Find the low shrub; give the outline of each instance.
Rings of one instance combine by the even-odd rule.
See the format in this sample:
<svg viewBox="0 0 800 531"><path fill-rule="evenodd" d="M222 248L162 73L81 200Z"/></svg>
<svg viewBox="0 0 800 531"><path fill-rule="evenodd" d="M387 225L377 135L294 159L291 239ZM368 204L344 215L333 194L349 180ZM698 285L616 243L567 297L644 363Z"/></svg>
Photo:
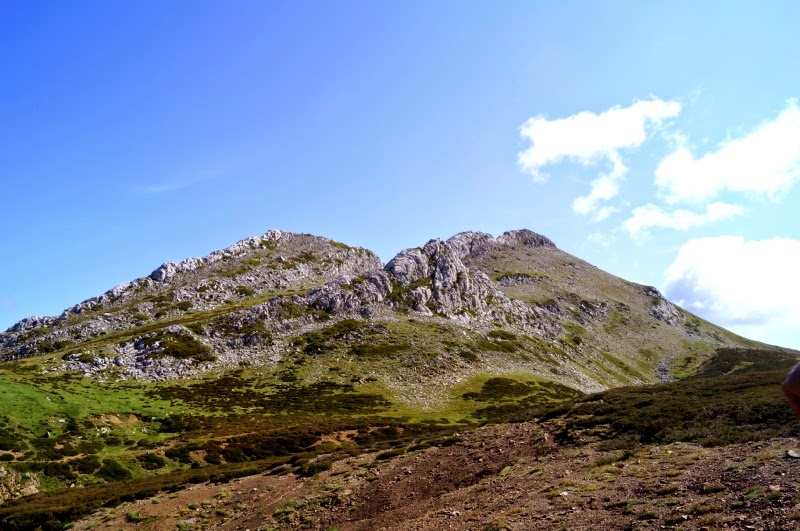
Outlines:
<svg viewBox="0 0 800 531"><path fill-rule="evenodd" d="M93 474L97 477L109 481L117 481L126 479L130 479L132 475L130 471L115 460L110 458L103 459L102 466Z"/></svg>

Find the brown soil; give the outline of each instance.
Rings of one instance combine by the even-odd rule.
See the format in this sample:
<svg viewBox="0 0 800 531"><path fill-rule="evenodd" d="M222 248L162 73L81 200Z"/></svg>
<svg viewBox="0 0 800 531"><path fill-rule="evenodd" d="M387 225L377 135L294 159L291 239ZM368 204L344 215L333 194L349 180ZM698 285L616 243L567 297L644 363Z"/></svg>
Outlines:
<svg viewBox="0 0 800 531"><path fill-rule="evenodd" d="M800 459L786 458L786 450L798 447L795 439L775 439L764 443L737 445L709 449L686 443L640 447L627 453L622 450L601 450L595 445L558 448L535 423L489 426L463 434L463 440L452 445L420 451L386 461L375 461L372 454L337 462L331 470L312 478L299 478L293 475L248 477L223 485L195 485L175 494L132 503L98 513L76 525L75 529L103 528L153 530L198 529L242 530L301 529L352 531L383 529L418 530L514 530L731 529L783 530L800 528ZM131 523L128 512L148 520Z"/></svg>

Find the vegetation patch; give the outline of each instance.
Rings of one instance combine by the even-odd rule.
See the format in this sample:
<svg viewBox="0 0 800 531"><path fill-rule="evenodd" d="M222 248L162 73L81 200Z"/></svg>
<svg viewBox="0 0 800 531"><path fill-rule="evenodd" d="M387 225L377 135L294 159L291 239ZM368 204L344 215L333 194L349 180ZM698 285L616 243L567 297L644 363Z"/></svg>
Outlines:
<svg viewBox="0 0 800 531"><path fill-rule="evenodd" d="M243 297L250 297L255 295L255 291L248 287L246 286L240 285L235 288L235 292L238 296Z"/></svg>
<svg viewBox="0 0 800 531"><path fill-rule="evenodd" d="M384 343L374 344L365 343L361 344L355 345L348 351L353 355L361 357L373 357L377 358L382 357L387 357L410 348L410 345L406 343Z"/></svg>
<svg viewBox="0 0 800 531"><path fill-rule="evenodd" d="M158 350L148 355L152 358L159 358L167 356L179 359L191 359L202 362L207 361L213 361L216 359L210 348L190 335L170 332L162 332L153 336L147 337L143 340L146 347L154 347L157 341L159 344Z"/></svg>
<svg viewBox="0 0 800 531"><path fill-rule="evenodd" d="M476 410L471 416L498 422L515 422L529 420L530 410L538 408L552 408L554 402L572 400L585 395L579 391L560 383L549 381L535 381L528 384L517 382L513 384L492 384L494 392L484 393L483 388L480 395L488 398L493 394L503 396L496 401L516 399L510 402L496 404ZM521 386L527 386L530 390L524 395L519 395L523 390Z"/></svg>
<svg viewBox="0 0 800 531"><path fill-rule="evenodd" d="M125 479L130 479L132 476L131 472L114 459L108 458L103 460L103 465L93 474L97 477L109 481L117 481Z"/></svg>
<svg viewBox="0 0 800 531"><path fill-rule="evenodd" d="M679 441L700 443L705 446L715 446L762 440L775 437L787 437L800 435L800 422L786 404L779 387L794 359L781 352L768 351L728 352L722 351L716 359L709 362L707 374L719 373L744 358L761 358L761 367L783 367L778 370L739 372L646 386L614 389L575 401L570 401L549 410L542 408L527 411L531 417L538 417L552 427L560 441L572 443L586 439L588 435L603 440L631 438L642 444L665 443Z"/></svg>
<svg viewBox="0 0 800 531"><path fill-rule="evenodd" d="M279 414L295 414L300 412L319 413L372 413L389 408L392 404L381 395L355 392L353 385L328 382L319 382L306 386L298 386L287 384L271 389L259 380L247 380L234 373L225 376L181 387L175 386L158 391L159 397L171 400L179 400L195 408L201 408L209 411L230 412L232 405L240 409L257 409L260 413Z"/></svg>
<svg viewBox="0 0 800 531"><path fill-rule="evenodd" d="M141 467L147 470L156 470L164 467L167 465L167 461L165 459L154 453L147 453L136 457Z"/></svg>
<svg viewBox="0 0 800 531"><path fill-rule="evenodd" d="M488 380L484 383L480 392L471 392L461 395L465 399L486 402L495 401L524 396L528 395L537 390L537 386L524 383L509 378L499 377L495 377Z"/></svg>
<svg viewBox="0 0 800 531"><path fill-rule="evenodd" d="M386 329L381 325L371 325L363 321L351 319L345 319L327 327L305 334L294 339L293 345L299 347L305 354L322 354L340 347L342 341L354 340L358 341L371 336L382 334Z"/></svg>
<svg viewBox="0 0 800 531"><path fill-rule="evenodd" d="M477 339L475 343L477 349L481 351L492 352L499 352L512 353L524 348L523 344L518 339L515 334L502 330L493 330L487 334L487 339Z"/></svg>
<svg viewBox="0 0 800 531"><path fill-rule="evenodd" d="M508 283L512 282L521 283L529 283L543 280L548 278L547 275L537 273L521 272L516 273L505 271L503 272L496 272L490 275L491 279L497 282L503 282Z"/></svg>

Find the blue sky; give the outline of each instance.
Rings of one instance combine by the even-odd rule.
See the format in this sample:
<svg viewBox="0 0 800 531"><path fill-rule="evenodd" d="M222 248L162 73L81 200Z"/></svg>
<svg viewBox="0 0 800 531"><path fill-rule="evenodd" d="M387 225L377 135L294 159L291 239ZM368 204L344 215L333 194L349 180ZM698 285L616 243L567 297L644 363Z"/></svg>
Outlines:
<svg viewBox="0 0 800 531"><path fill-rule="evenodd" d="M0 265L0 329L30 315L58 314L68 306L150 272L161 263L201 255L272 228L317 234L375 250L385 262L399 250L469 229L493 233L525 227L549 236L563 249L623 278L656 286L694 312L751 337L800 349L800 288L795 267L800 261L800 111L794 99L800 97L798 2L731 2L193 2L3 2L0 6L0 163L3 241Z"/></svg>

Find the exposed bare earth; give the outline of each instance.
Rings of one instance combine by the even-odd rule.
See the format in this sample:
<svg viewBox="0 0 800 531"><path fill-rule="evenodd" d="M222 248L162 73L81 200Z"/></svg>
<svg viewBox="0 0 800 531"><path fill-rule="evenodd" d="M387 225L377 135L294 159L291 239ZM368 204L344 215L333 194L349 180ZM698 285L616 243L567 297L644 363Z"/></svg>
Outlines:
<svg viewBox="0 0 800 531"><path fill-rule="evenodd" d="M800 460L786 456L787 450L798 448L796 439L781 439L711 449L681 442L663 446L641 446L632 451L601 450L592 444L576 447L557 447L537 424L527 423L484 427L461 435L463 439L449 446L431 448L384 461L376 461L374 453L336 462L331 470L309 479L290 475L262 475L243 478L224 485L195 485L182 491L105 510L77 524L74 529L131 529L150 530L199 529L241 530L306 528L311 529L365 530L382 529L423 530L458 529L492 530L509 529L737 529L782 530L800 528Z"/></svg>

